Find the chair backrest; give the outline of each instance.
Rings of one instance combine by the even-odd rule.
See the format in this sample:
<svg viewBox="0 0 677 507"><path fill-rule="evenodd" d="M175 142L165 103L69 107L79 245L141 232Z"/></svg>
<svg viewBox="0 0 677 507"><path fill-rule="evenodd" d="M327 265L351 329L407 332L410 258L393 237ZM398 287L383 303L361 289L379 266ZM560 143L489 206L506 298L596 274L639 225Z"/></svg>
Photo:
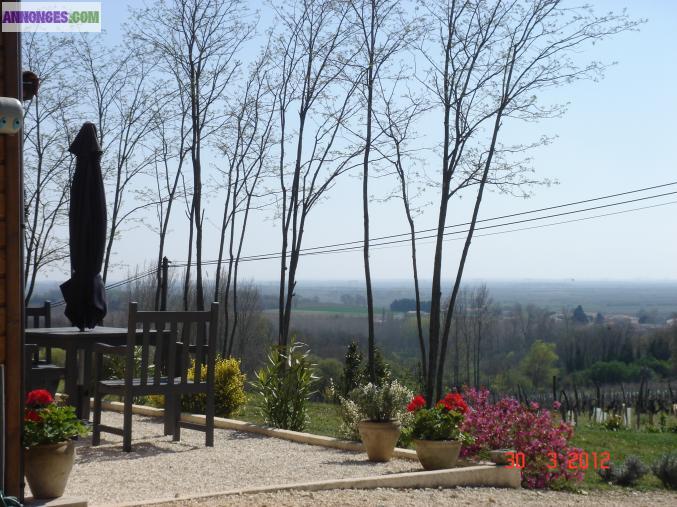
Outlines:
<svg viewBox="0 0 677 507"><path fill-rule="evenodd" d="M126 383L131 383L136 376L142 386L153 386L160 385L164 376L169 385L175 384L174 379L180 377L177 383L186 386L188 382L188 371L192 365L191 355L197 365L205 365L207 369L207 378L202 378L200 367L196 367L194 378L191 383L196 384L200 383L213 384L218 318L218 303L212 303L209 311L139 311L137 302L129 305L127 348L125 375ZM138 375L133 370L140 351L140 366L137 367ZM138 339L139 330L143 331L141 340Z"/></svg>
<svg viewBox="0 0 677 507"><path fill-rule="evenodd" d="M25 307L25 324L27 328L36 328L43 327L47 328L51 327L51 301L45 301L43 305L39 307ZM37 364L40 360L40 349L36 347L33 353L33 362ZM52 359L51 352L51 348L46 347L44 356L47 363L51 363ZM42 317L42 326L40 320Z"/></svg>
<svg viewBox="0 0 677 507"><path fill-rule="evenodd" d="M43 305L39 307L26 307L25 309L26 327L33 328L43 327L47 328L51 327L51 301L45 301ZM44 319L41 326L40 324L40 318Z"/></svg>

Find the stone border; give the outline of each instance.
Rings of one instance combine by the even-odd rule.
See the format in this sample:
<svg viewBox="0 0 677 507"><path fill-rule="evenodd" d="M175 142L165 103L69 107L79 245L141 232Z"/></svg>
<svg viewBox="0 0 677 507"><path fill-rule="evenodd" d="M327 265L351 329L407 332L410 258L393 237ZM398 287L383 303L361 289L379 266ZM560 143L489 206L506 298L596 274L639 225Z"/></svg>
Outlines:
<svg viewBox="0 0 677 507"><path fill-rule="evenodd" d="M74 497L61 497L53 499L38 500L28 496L24 501L24 506L27 507L88 507L88 502L84 498Z"/></svg>
<svg viewBox="0 0 677 507"><path fill-rule="evenodd" d="M115 507L137 507L164 504L173 504L178 507L184 502L191 500L217 500L236 495L263 493L282 491L315 491L341 489L367 489L384 488L411 489L434 488L450 488L460 486L474 486L497 487L519 489L521 480L519 470L491 465L476 466L442 470L399 473L375 476L279 485L248 488L174 498L160 499L138 502L115 504Z"/></svg>

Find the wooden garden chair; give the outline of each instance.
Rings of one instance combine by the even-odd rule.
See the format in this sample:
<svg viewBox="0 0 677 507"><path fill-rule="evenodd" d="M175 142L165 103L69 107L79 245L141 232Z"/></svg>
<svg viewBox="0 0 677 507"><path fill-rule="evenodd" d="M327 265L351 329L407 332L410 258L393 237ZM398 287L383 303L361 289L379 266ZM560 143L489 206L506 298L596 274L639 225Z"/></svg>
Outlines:
<svg viewBox="0 0 677 507"><path fill-rule="evenodd" d="M33 344L25 344L25 357L24 361L26 374L25 381L25 391L29 392L35 389L46 389L54 396L57 390L59 382L65 375L65 368L57 366L57 365L36 360L39 354L39 349L37 345Z"/></svg>
<svg viewBox="0 0 677 507"><path fill-rule="evenodd" d="M44 358L40 359L40 348L34 344L25 344L25 367L26 375L25 380L26 384L25 386L26 392L40 388L46 389L53 395L55 395L60 379L64 377L65 369L52 363L51 347L44 347ZM38 307L25 307L25 324L27 328L51 327L51 302L45 301L43 305Z"/></svg>
<svg viewBox="0 0 677 507"><path fill-rule="evenodd" d="M25 307L25 323L27 328L51 328L51 301L45 301L43 305L38 307ZM34 355L33 362L35 363L52 364L51 347L45 347L44 359L41 360L39 356L39 348L34 349Z"/></svg>
<svg viewBox="0 0 677 507"><path fill-rule="evenodd" d="M123 436L123 451L131 452L132 428L132 406L134 396L163 395L165 400L165 434L172 433L174 441L180 441L180 427L206 432L206 446L213 446L214 432L214 372L218 315L218 303L213 303L209 311L138 311L137 303L130 303L129 308L127 345L122 347L98 344L94 347L95 361L94 411L92 445L99 445L101 431ZM200 394L206 394L206 421L204 426L180 421L181 396ZM101 424L101 399L106 394L121 396L124 402L123 429ZM103 361L103 355L115 354L125 356L125 379L107 380L101 378ZM188 380L188 371L193 364L192 358L196 364L194 379ZM201 376L201 368L197 365L207 365L206 379ZM139 345L137 329L142 329L142 339ZM134 359L140 357L140 365Z"/></svg>

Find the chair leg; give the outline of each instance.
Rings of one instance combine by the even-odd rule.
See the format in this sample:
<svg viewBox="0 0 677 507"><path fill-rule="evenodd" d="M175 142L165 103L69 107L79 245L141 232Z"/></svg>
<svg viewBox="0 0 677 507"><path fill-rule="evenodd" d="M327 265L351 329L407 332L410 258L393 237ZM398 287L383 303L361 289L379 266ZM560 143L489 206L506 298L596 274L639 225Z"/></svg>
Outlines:
<svg viewBox="0 0 677 507"><path fill-rule="evenodd" d="M132 408L133 398L130 393L126 393L124 400L124 409L123 432L123 452L131 452L132 430Z"/></svg>
<svg viewBox="0 0 677 507"><path fill-rule="evenodd" d="M181 409L181 395L177 394L172 397L173 399L173 441L180 441L180 435L181 429L180 425Z"/></svg>
<svg viewBox="0 0 677 507"><path fill-rule="evenodd" d="M95 386L94 394L93 421L92 442L92 446L96 446L100 445L100 428L99 428L101 420L101 395L99 391L98 387Z"/></svg>
<svg viewBox="0 0 677 507"><path fill-rule="evenodd" d="M215 404L213 389L208 391L207 395L206 418L205 422L206 426L205 431L206 434L205 439L205 445L208 447L214 447L214 426Z"/></svg>
<svg viewBox="0 0 677 507"><path fill-rule="evenodd" d="M175 408L174 395L170 394L166 394L164 397L164 435L166 436L174 433L174 410Z"/></svg>

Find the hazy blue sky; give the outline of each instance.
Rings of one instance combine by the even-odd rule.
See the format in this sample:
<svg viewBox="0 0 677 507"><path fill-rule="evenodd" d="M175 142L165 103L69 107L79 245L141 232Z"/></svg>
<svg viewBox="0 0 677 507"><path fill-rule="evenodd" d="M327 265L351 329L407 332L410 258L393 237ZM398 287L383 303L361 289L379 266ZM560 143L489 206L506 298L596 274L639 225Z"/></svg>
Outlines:
<svg viewBox="0 0 677 507"><path fill-rule="evenodd" d="M613 193L677 180L676 128L677 108L677 1L663 0L592 1L599 12L626 7L630 16L649 19L639 32L625 33L590 49L585 58L618 62L601 82L583 82L553 93L554 101L571 101L568 113L561 119L544 121L536 126L509 125L505 133L512 139L532 140L539 133L559 136L555 142L533 153L538 176L559 180L559 185L536 188L534 197L524 200L491 194L487 197L481 216L490 217ZM553 227L478 238L473 243L466 273L468 278L601 279L677 279L677 204L648 210ZM359 173L343 178L307 224L306 247L361 239L362 222ZM362 279L361 251L355 252L303 258L298 279ZM116 259L120 264L113 278L123 278L129 268L153 259L156 240L142 227L125 232L116 249ZM376 279L405 279L410 277L409 248L405 246L372 251L372 276ZM261 212L253 222L245 248L245 255L277 251L280 237L271 211ZM372 204L372 236L407 232L400 203ZM111 40L116 40L128 6L137 2L104 1L102 20ZM260 261L243 264L241 276L270 281L278 276L278 261ZM185 232L177 226L169 239L168 256L174 259L186 259ZM448 223L466 222L470 216L469 199L453 205ZM448 277L454 273L461 242L447 242L445 267ZM216 226L207 225L205 258L216 258L218 234ZM427 278L432 252L430 245L420 245L421 275ZM434 225L437 213L433 205L418 220L418 229ZM395 182L376 181L372 185L375 194L384 194ZM219 196L213 196L206 212L219 217ZM677 200L673 195L662 202ZM251 3L265 11L259 2Z"/></svg>

